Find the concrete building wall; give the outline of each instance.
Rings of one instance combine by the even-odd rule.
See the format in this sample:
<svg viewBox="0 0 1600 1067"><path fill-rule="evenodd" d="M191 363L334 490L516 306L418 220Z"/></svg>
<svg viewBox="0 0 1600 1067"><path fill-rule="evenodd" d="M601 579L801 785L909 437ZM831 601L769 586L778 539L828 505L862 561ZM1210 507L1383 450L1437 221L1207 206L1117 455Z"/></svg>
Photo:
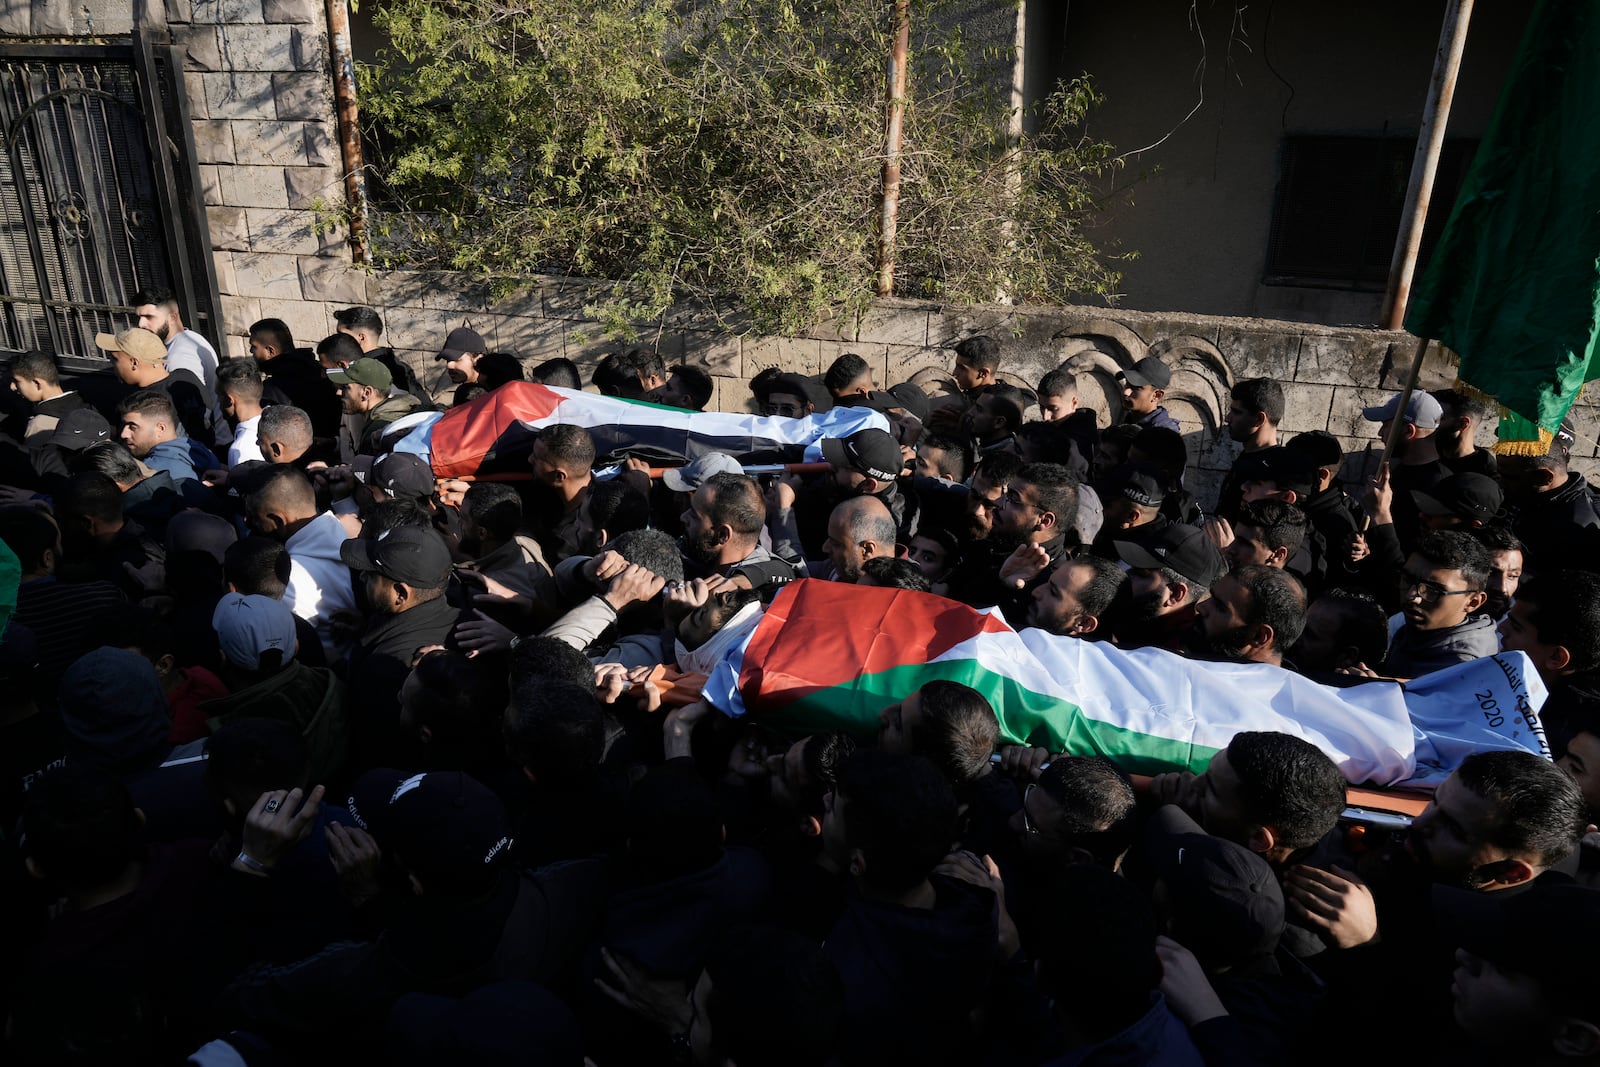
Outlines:
<svg viewBox="0 0 1600 1067"><path fill-rule="evenodd" d="M1030 0L1039 63L1054 59L1055 78L1088 71L1107 100L1090 118L1091 133L1130 154L1094 236L1103 244L1139 255L1123 266L1122 307L1363 324L1376 323L1383 293L1262 284L1283 138L1287 133L1405 134L1415 141L1446 6L1441 0L1397 4L1378 0L1349 0L1334 4L1194 4L1181 0L1072 0ZM1530 0L1475 5L1448 128L1450 136L1478 137L1485 129L1531 8ZM1434 211L1449 213L1449 199L1435 202Z"/></svg>

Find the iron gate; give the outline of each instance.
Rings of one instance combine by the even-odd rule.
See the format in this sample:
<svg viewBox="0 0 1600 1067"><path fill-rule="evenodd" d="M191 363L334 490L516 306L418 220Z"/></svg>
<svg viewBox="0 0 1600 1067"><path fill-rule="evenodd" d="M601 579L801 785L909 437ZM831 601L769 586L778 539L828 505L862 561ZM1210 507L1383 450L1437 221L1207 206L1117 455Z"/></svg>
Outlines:
<svg viewBox="0 0 1600 1067"><path fill-rule="evenodd" d="M67 356L98 357L93 335L137 324L129 305L134 291L147 286L168 287L176 293L187 324L215 341L218 301L182 82L182 52L172 47L153 47L137 37L122 45L48 45L0 44L0 355L37 348Z"/></svg>

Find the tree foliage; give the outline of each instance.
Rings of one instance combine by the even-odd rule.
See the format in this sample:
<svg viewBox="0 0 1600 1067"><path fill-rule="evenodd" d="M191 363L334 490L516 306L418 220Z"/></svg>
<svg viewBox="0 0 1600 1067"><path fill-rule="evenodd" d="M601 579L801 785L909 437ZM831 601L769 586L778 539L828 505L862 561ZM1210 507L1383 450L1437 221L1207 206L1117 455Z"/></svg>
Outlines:
<svg viewBox="0 0 1600 1067"><path fill-rule="evenodd" d="M685 293L712 306L741 305L761 330L790 331L865 305L874 296L885 99L893 7L879 0L384 0L373 17L390 42L359 74L365 121L381 146L372 165L388 206L373 219L380 264L463 270L502 280L539 272L618 281L601 318L613 327L654 318ZM1064 84L1044 102L1029 136L1010 138L1009 55L968 48L949 0L914 0L903 154L896 295L955 301L1063 302L1075 296L1112 293L1119 277L1083 232L1095 206L1090 181L1114 164L1111 148L1083 134L1084 115L1097 99L1087 79Z"/></svg>

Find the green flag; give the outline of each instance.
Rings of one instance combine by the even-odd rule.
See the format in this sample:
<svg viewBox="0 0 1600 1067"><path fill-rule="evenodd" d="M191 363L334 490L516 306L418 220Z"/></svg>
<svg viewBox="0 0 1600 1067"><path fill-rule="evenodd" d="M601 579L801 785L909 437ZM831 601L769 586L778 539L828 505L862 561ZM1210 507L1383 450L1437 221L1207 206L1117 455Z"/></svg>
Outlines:
<svg viewBox="0 0 1600 1067"><path fill-rule="evenodd" d="M1425 275L1415 289L1404 327L1416 336L1436 339L1460 354L1459 383L1494 398L1508 417L1501 422L1502 451L1542 452L1587 381L1600 377L1597 342L1600 337L1600 5L1591 0L1541 0L1533 13L1489 127Z"/></svg>

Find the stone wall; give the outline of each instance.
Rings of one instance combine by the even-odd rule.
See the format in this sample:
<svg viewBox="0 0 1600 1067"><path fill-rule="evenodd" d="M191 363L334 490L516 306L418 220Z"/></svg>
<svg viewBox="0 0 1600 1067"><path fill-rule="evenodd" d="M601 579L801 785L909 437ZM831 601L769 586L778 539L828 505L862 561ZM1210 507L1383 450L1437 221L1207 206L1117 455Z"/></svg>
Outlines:
<svg viewBox="0 0 1600 1067"><path fill-rule="evenodd" d="M186 50L185 79L200 177L216 268L228 354L245 354L244 335L251 322L270 316L286 320L296 337L314 342L333 330L328 308L366 301L367 277L353 267L344 233L319 228L317 207L342 203L344 192L334 108L326 14L322 0L166 0L172 39Z"/></svg>

